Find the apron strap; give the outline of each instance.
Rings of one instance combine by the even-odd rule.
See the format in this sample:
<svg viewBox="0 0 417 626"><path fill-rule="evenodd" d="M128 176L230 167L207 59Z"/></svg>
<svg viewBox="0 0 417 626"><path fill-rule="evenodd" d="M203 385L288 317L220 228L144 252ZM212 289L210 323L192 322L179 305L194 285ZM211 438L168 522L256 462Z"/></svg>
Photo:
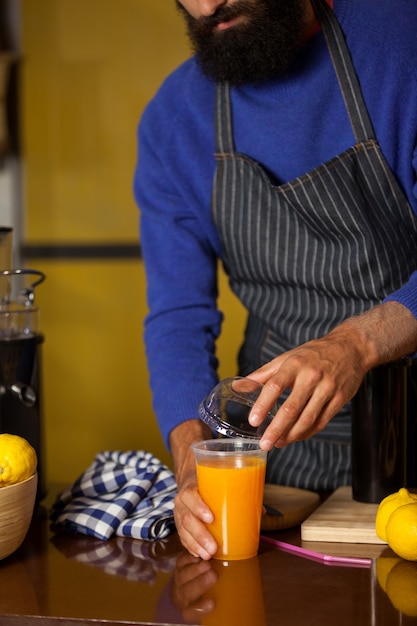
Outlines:
<svg viewBox="0 0 417 626"><path fill-rule="evenodd" d="M234 145L232 121L232 112L230 90L229 83L218 83L216 90L216 110L215 121L216 143L216 153L234 153L235 150Z"/></svg>
<svg viewBox="0 0 417 626"><path fill-rule="evenodd" d="M342 30L334 13L325 0L311 0L315 12L321 24L343 97L354 135L357 143L375 138L375 133L363 97L362 92Z"/></svg>

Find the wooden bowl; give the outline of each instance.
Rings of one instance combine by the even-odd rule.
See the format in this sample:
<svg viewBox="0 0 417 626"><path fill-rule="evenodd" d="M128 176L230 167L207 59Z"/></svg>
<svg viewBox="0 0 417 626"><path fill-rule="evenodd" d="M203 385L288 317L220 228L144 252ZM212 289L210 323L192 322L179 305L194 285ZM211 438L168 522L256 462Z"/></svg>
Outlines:
<svg viewBox="0 0 417 626"><path fill-rule="evenodd" d="M0 488L0 559L3 559L10 555L18 549L22 543L28 531L32 517L35 503L38 477L36 472L28 479L19 483L5 487Z"/></svg>

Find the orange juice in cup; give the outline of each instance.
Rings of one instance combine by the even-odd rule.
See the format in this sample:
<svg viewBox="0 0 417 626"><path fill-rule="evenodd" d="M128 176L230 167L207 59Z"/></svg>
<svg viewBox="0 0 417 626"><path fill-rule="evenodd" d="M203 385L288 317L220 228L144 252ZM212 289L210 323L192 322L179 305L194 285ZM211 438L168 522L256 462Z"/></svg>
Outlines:
<svg viewBox="0 0 417 626"><path fill-rule="evenodd" d="M192 446L196 460L198 486L201 497L211 510L214 516L214 522L207 525L218 545L218 551L213 558L225 560L234 560L251 558L258 553L266 464L266 452L260 449L258 440L235 438L233 439L216 439L200 442Z"/></svg>

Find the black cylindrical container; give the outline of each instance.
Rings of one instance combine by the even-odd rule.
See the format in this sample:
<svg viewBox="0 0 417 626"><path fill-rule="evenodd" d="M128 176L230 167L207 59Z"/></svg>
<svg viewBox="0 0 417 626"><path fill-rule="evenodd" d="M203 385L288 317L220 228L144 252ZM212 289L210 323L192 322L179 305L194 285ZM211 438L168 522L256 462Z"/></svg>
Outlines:
<svg viewBox="0 0 417 626"><path fill-rule="evenodd" d="M417 359L408 360L406 373L407 393L407 430L406 453L406 486L409 488L417 489Z"/></svg>
<svg viewBox="0 0 417 626"><path fill-rule="evenodd" d="M372 369L365 377L362 384L352 402L352 490L354 499L361 502L378 503L386 496L407 485L407 426L409 406L407 394L408 362L403 359Z"/></svg>

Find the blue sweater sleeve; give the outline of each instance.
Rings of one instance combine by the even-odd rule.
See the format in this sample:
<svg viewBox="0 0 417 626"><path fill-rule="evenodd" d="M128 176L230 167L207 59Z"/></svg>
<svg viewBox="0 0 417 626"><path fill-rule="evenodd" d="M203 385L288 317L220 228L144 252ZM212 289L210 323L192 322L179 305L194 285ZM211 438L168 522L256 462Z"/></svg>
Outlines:
<svg viewBox="0 0 417 626"><path fill-rule="evenodd" d="M135 195L140 208L140 239L147 275L147 294L149 313L145 321L145 341L154 408L165 443L169 449L169 434L175 426L186 420L198 417L198 404L217 382L217 363L215 355L215 342L220 332L222 317L216 306L217 284L218 242L210 216L209 195L207 207L201 206L202 200L195 198L188 187L199 174L192 163L181 162L180 157L172 157L172 152L191 154L193 146L187 146L187 150L175 150L175 141L190 141L175 133L177 115L182 116L181 110L167 117L163 92L158 100L144 112L139 129L139 155L135 181ZM201 184L205 194L209 178L204 183L204 174L200 173Z"/></svg>

